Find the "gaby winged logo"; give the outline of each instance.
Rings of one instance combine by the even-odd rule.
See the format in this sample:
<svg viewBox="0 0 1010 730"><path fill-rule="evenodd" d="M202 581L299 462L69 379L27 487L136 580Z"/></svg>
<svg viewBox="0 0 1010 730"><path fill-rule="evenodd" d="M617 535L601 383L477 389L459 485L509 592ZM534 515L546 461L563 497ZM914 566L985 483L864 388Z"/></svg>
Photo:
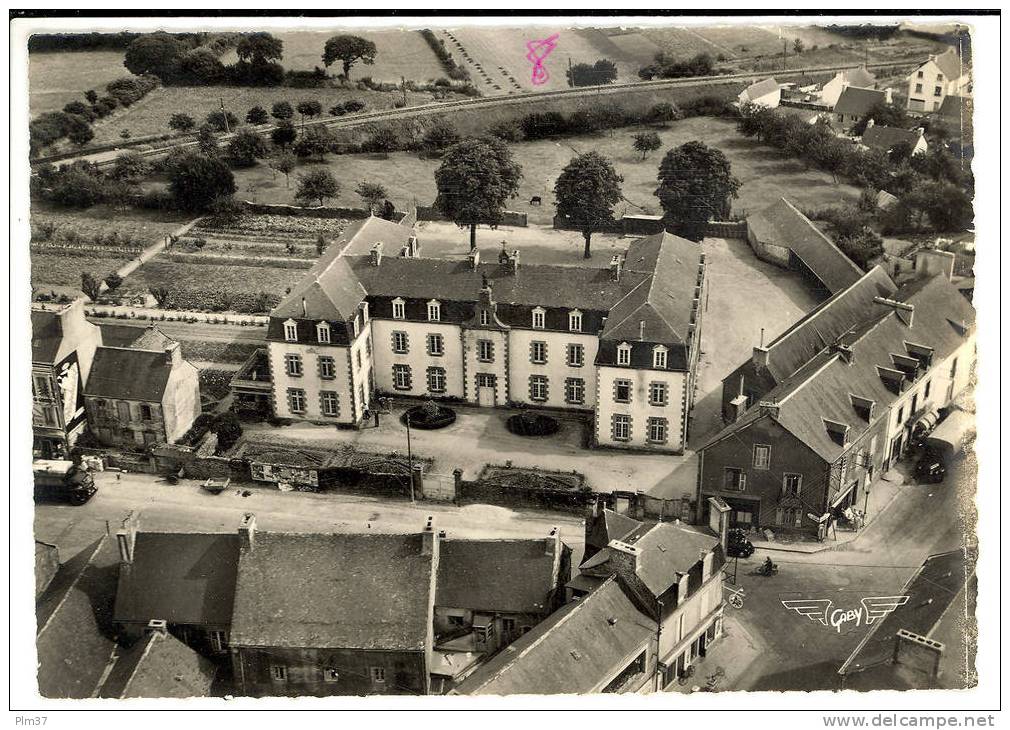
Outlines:
<svg viewBox="0 0 1010 730"><path fill-rule="evenodd" d="M782 605L786 608L821 624L832 627L840 634L844 625L849 631L862 625L870 626L909 601L908 595L897 596L868 597L862 598L860 607L850 609L832 609L833 603L832 599L813 599L781 600Z"/></svg>

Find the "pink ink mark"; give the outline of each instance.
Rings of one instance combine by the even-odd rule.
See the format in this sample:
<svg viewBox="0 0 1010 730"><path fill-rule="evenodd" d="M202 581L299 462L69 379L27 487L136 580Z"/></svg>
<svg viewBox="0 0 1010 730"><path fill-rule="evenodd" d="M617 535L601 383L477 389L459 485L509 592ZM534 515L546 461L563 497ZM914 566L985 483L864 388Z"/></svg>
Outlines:
<svg viewBox="0 0 1010 730"><path fill-rule="evenodd" d="M549 73L542 63L555 48L559 37L558 33L542 40L533 40L526 43L528 50L526 57L533 65L531 80L534 85L541 85L547 82L549 78Z"/></svg>

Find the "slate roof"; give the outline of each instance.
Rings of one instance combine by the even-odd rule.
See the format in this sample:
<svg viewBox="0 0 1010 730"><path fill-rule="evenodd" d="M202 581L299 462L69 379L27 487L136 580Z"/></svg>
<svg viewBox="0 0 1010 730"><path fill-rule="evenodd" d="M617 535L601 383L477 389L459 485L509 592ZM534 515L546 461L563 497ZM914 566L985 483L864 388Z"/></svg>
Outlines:
<svg viewBox="0 0 1010 730"><path fill-rule="evenodd" d="M351 269L348 260L342 256L339 246L331 245L322 256L271 313L272 318L304 318L303 304L312 319L346 321L356 314L358 306L365 298L366 292Z"/></svg>
<svg viewBox="0 0 1010 730"><path fill-rule="evenodd" d="M864 273L802 213L785 198L781 199L747 218L748 229L759 242L789 248L832 294L852 285Z"/></svg>
<svg viewBox="0 0 1010 730"><path fill-rule="evenodd" d="M915 130L909 130L874 124L868 127L864 132L861 139L862 143L868 147L887 152L900 143L906 143L914 147L920 139L920 133Z"/></svg>
<svg viewBox="0 0 1010 730"><path fill-rule="evenodd" d="M834 108L834 113L861 117L867 113L876 103L886 103L886 92L881 90L861 88L854 86L849 86L843 89Z"/></svg>
<svg viewBox="0 0 1010 730"><path fill-rule="evenodd" d="M63 306L58 310L31 308L32 342L32 362L38 363L55 364L61 361L83 341L94 338L95 344L101 344L100 330L85 319L79 301L71 304Z"/></svg>
<svg viewBox="0 0 1010 730"><path fill-rule="evenodd" d="M114 538L103 535L60 568L36 604L38 669L37 674L40 694L45 697L81 699L91 697L98 687L113 655L112 607L118 563L118 551Z"/></svg>
<svg viewBox="0 0 1010 730"><path fill-rule="evenodd" d="M547 549L548 538L517 540L486 540L444 539L440 540L437 587L434 605L449 608L463 608L477 611L538 614L549 610L551 595L557 587L555 564L561 558L552 547Z"/></svg>
<svg viewBox="0 0 1010 730"><path fill-rule="evenodd" d="M903 629L928 638L944 615L954 604L975 571L975 557L960 549L929 556L897 595L905 595L910 598L904 605L900 606L880 621L876 621L839 671L840 674L859 672L889 662L892 658L896 632Z"/></svg>
<svg viewBox="0 0 1010 730"><path fill-rule="evenodd" d="M383 243L382 258L398 256L400 250L416 232L413 228L377 217L372 216L364 220L352 223L341 234L331 246L336 249L343 255L366 255L375 243Z"/></svg>
<svg viewBox="0 0 1010 730"><path fill-rule="evenodd" d="M121 567L115 609L116 622L140 622L145 624L152 619L166 620L169 624L229 625L232 616L239 551L238 534L137 532L133 563Z"/></svg>
<svg viewBox="0 0 1010 730"><path fill-rule="evenodd" d="M644 648L655 635L657 624L639 611L613 577L586 596L567 604L480 666L453 691L457 694L509 695L518 694L582 694L598 691L628 664L637 649Z"/></svg>
<svg viewBox="0 0 1010 730"><path fill-rule="evenodd" d="M962 123L967 124L970 119L972 110L972 101L970 98L954 95L948 95L944 97L939 108L936 113L940 116L953 121L957 122L959 130Z"/></svg>
<svg viewBox="0 0 1010 730"><path fill-rule="evenodd" d="M945 77L945 81L952 81L958 79L966 73L968 68L961 60L960 56L955 48L950 48L943 53L931 58L932 61L938 66Z"/></svg>
<svg viewBox="0 0 1010 730"><path fill-rule="evenodd" d="M752 101L780 89L778 82L773 77L769 77L753 84L744 89L739 96L746 97L746 100Z"/></svg>
<svg viewBox="0 0 1010 730"><path fill-rule="evenodd" d="M166 335L153 324L141 331L140 335L130 346L135 349L164 351L165 349L177 342Z"/></svg>
<svg viewBox="0 0 1010 730"><path fill-rule="evenodd" d="M875 75L868 71L864 65L859 67L838 72L842 76L842 80L848 82L850 86L865 88L872 88L876 81Z"/></svg>
<svg viewBox="0 0 1010 730"><path fill-rule="evenodd" d="M962 344L966 335L961 323L970 328L976 319L973 308L957 289L940 274L931 278L914 281L902 287L890 298L914 305L913 327L908 327L901 315L891 308L878 304L868 311L866 319L839 339L852 348L851 364L844 362L838 354L827 347L765 395L761 400L780 403L776 421L828 463L834 462L846 448L831 439L822 419L828 419L850 426L850 442L856 441L870 426L853 407L850 394L875 401L877 419L898 396L891 391L880 377L878 366L893 368L891 353L907 355L902 343L907 341L934 348L934 362L941 362ZM760 405L754 405L736 422L729 425L702 445L700 451L733 434L739 432L762 416Z"/></svg>
<svg viewBox="0 0 1010 730"><path fill-rule="evenodd" d="M434 588L432 555L422 555L422 535L358 534L304 534L255 532L253 549L241 550L230 641L232 645L245 646L367 649L384 650L423 650L430 630L429 606Z"/></svg>
<svg viewBox="0 0 1010 730"><path fill-rule="evenodd" d="M212 661L200 655L170 634L163 635L152 633L146 635L131 647L119 650L118 658L98 693L99 698L117 699L140 698L183 698L209 696L216 674L216 667Z"/></svg>
<svg viewBox="0 0 1010 730"><path fill-rule="evenodd" d="M98 347L95 353L89 378L84 390L85 395L112 399L162 402L174 366L164 351L153 351L113 347Z"/></svg>
<svg viewBox="0 0 1010 730"><path fill-rule="evenodd" d="M604 508L599 510L596 514L586 520L585 546L599 550L606 547L610 541L615 539L624 541L629 534L643 527L643 523L612 510Z"/></svg>

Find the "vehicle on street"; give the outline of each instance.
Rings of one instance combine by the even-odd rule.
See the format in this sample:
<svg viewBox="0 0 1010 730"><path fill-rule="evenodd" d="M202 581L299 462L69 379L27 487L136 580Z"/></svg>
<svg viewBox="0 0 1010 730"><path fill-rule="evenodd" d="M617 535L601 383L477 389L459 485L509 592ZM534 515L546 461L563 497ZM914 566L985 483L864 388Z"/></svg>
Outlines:
<svg viewBox="0 0 1010 730"><path fill-rule="evenodd" d="M83 505L98 491L91 474L87 470L75 465L72 461L58 460L35 460L33 464L35 500L67 501L74 505Z"/></svg>
<svg viewBox="0 0 1010 730"><path fill-rule="evenodd" d="M916 464L914 474L917 481L925 483L939 483L943 481L948 467L952 460L962 452L964 445L971 437L974 427L973 415L957 409L950 412L947 416L922 442L922 454Z"/></svg>
<svg viewBox="0 0 1010 730"><path fill-rule="evenodd" d="M748 558L753 554L755 549L752 543L746 537L745 531L739 528L735 528L728 531L727 540L727 553L728 557L741 558Z"/></svg>

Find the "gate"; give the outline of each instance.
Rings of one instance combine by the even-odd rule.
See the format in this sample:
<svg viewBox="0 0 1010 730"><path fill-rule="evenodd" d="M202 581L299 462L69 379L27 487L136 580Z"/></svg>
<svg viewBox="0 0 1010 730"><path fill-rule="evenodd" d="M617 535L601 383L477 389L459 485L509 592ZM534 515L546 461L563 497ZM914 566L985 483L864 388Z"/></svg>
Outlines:
<svg viewBox="0 0 1010 730"><path fill-rule="evenodd" d="M423 474L422 493L424 499L440 501L456 501L456 490L455 479L452 474L429 473Z"/></svg>

